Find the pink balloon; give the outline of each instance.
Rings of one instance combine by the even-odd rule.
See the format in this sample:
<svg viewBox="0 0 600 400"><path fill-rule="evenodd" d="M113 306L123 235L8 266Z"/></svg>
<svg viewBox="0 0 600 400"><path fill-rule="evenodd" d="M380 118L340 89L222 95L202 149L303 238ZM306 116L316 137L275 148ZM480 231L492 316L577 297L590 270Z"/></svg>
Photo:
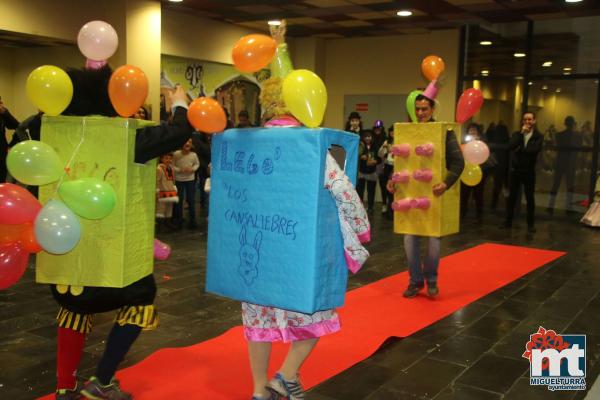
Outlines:
<svg viewBox="0 0 600 400"><path fill-rule="evenodd" d="M482 141L478 140L474 140L465 144L463 149L463 153L465 161L473 164L480 165L486 161L489 157L489 149L487 145Z"/></svg>
<svg viewBox="0 0 600 400"><path fill-rule="evenodd" d="M14 184L6 183L0 184L0 224L21 224L33 221L42 207L38 200L29 192L22 187Z"/></svg>
<svg viewBox="0 0 600 400"><path fill-rule="evenodd" d="M90 59L86 59L85 68L88 69L93 70L97 70L107 65L107 61L104 60L98 61Z"/></svg>
<svg viewBox="0 0 600 400"><path fill-rule="evenodd" d="M392 209L395 211L405 212L410 210L411 206L412 199L408 198L403 199L392 202Z"/></svg>
<svg viewBox="0 0 600 400"><path fill-rule="evenodd" d="M118 37L114 28L109 24L103 21L92 21L87 23L80 29L77 40L79 49L85 57L92 60L101 61L108 59L114 54L118 46Z"/></svg>
<svg viewBox="0 0 600 400"><path fill-rule="evenodd" d="M393 145L391 151L391 153L395 156L400 156L404 158L407 158L410 154L411 147L410 144L406 143L402 143L402 144Z"/></svg>
<svg viewBox="0 0 600 400"><path fill-rule="evenodd" d="M471 88L464 91L460 97L457 105L456 116L456 121L459 123L463 123L477 113L480 109L483 103L483 98L482 94L479 90L474 88Z"/></svg>
<svg viewBox="0 0 600 400"><path fill-rule="evenodd" d="M407 170L403 170L398 172L394 172L391 178L391 180L395 183L408 183L410 179L410 172Z"/></svg>
<svg viewBox="0 0 600 400"><path fill-rule="evenodd" d="M171 253L171 247L167 244L157 239L154 239L154 258L157 260L163 261L168 259Z"/></svg>
<svg viewBox="0 0 600 400"><path fill-rule="evenodd" d="M17 282L25 272L29 256L29 254L24 250L21 247L18 243L11 243L11 244L0 246L0 290L8 288Z"/></svg>

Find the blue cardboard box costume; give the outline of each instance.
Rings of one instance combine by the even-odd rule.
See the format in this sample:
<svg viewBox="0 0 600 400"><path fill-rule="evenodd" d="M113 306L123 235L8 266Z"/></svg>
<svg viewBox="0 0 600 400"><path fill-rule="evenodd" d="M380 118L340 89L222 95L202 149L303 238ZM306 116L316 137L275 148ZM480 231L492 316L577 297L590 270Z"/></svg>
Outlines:
<svg viewBox="0 0 600 400"><path fill-rule="evenodd" d="M247 302L307 313L334 308L343 305L348 274L336 202L325 187L324 179L325 161L328 150L333 146L341 146L345 152L345 173L350 177L356 177L358 142L358 136L332 129L282 128L259 128L255 129L232 129L213 137L212 152L212 182L210 207L206 288L210 292Z"/></svg>

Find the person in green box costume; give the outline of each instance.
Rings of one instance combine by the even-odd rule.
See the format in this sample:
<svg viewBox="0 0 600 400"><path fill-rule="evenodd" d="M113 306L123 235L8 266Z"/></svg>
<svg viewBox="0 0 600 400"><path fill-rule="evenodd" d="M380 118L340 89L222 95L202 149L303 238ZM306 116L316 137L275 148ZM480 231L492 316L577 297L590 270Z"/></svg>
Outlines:
<svg viewBox="0 0 600 400"><path fill-rule="evenodd" d="M81 399L83 395L91 399L132 399L131 395L122 391L114 376L117 368L143 329L155 329L158 324L158 317L153 305L156 292L156 286L152 272L138 280L122 288L85 286L76 290L62 285L51 285L52 294L61 307L58 314L57 383L56 399L68 400ZM192 136L193 129L189 124L187 118L187 96L179 86L172 96L173 112L173 120L171 125L164 124L139 128L136 133L135 146L135 163L143 164L163 154L179 148ZM97 115L109 117L117 116L108 96L108 84L112 71L106 66L96 70L89 69L81 70L75 69L68 71L74 86L73 100L62 115L82 116ZM108 311L117 311L114 325L108 337L104 353L98 364L95 375L83 387L77 382L76 373L83 351L86 334L91 331L93 314Z"/></svg>

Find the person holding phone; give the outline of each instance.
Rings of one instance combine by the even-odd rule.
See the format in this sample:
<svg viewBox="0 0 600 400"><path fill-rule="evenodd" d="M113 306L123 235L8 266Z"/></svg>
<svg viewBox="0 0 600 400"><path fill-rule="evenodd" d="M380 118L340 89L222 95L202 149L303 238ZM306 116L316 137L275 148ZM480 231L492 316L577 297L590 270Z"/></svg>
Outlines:
<svg viewBox="0 0 600 400"><path fill-rule="evenodd" d="M0 96L0 170L0 183L6 182L7 174L7 168L6 161L8 149L18 142L18 138L14 134L10 144L6 138L6 129L17 129L19 122L9 111L4 105L4 104Z"/></svg>

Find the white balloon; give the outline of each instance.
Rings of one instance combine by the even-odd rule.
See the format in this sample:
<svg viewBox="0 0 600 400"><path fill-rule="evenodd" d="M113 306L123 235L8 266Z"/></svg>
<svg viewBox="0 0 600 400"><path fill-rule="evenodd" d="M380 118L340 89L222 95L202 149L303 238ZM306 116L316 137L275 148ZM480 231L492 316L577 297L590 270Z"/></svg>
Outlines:
<svg viewBox="0 0 600 400"><path fill-rule="evenodd" d="M80 29L77 40L79 49L85 57L91 60L102 61L111 57L115 52L118 46L118 37L114 28L109 24L103 21L92 21L87 23Z"/></svg>
<svg viewBox="0 0 600 400"><path fill-rule="evenodd" d="M78 218L62 201L56 200L50 200L40 211L35 220L34 227L36 239L41 247L46 251L53 254L64 254L72 250L79 242L81 235L81 226Z"/></svg>
<svg viewBox="0 0 600 400"><path fill-rule="evenodd" d="M478 140L474 140L465 144L463 151L463 154L466 162L473 164L479 165L485 162L489 157L489 149L487 145L482 141Z"/></svg>

